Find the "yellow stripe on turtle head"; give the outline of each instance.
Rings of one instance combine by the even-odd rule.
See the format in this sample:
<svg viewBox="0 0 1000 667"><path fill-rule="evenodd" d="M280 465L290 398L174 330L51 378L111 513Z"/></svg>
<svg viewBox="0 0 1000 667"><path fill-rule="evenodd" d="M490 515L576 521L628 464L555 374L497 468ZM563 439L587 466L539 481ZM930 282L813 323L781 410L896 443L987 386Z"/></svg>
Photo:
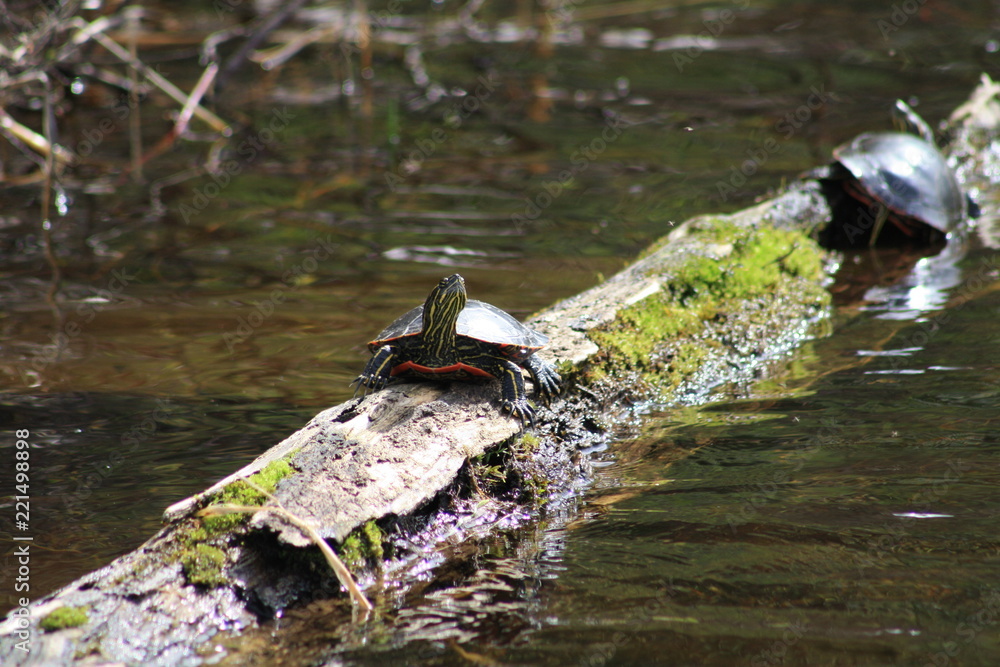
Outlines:
<svg viewBox="0 0 1000 667"><path fill-rule="evenodd" d="M464 279L457 273L443 279L431 292L425 302L422 315L422 330L424 347L436 356L442 354L444 350L454 346L458 316L467 304L467 295Z"/></svg>

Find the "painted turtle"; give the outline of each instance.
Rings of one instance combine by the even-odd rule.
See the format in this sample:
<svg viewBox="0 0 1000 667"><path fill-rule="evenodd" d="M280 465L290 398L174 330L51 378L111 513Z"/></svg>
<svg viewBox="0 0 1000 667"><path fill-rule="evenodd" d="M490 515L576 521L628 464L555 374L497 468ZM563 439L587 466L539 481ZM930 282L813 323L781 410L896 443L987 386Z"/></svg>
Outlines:
<svg viewBox="0 0 1000 667"><path fill-rule="evenodd" d="M470 380L478 378L499 378L502 384L502 409L526 424L534 422L534 410L528 402L521 370L528 369L539 396L547 400L559 392L560 377L553 366L533 354L548 342L548 337L527 327L505 312L488 303L468 299L464 280L458 273L443 279L431 292L424 303L401 316L380 333L367 347L374 354L354 383L368 390L380 390L394 376L411 376L435 380Z"/></svg>
<svg viewBox="0 0 1000 667"><path fill-rule="evenodd" d="M945 238L967 215L967 202L954 173L934 144L933 134L928 125L904 102L898 101L896 106L897 116L910 129L916 130L921 136L902 132L865 133L834 149L833 154L837 161L824 176L839 181L844 192L868 209L850 213L857 225L849 218L840 231L847 239L849 245L854 245L855 237L867 236L871 246L877 242L887 220L902 233L904 240L932 242ZM865 233L872 228L870 237Z"/></svg>

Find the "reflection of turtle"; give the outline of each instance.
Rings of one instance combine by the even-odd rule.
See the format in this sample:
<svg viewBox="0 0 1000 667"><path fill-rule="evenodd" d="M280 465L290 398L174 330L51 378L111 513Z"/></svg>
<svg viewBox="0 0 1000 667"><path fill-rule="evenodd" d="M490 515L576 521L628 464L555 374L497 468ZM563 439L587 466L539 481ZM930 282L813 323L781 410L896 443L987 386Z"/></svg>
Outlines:
<svg viewBox="0 0 1000 667"><path fill-rule="evenodd" d="M829 245L858 245L866 239L868 243L905 241L931 243L942 240L967 216L967 201L952 170L933 143L933 133L924 121L903 102L898 100L896 109L903 122L922 136L900 132L865 133L833 150L837 162L824 170L817 170L813 175L828 180L828 190L835 209L835 223L825 234Z"/></svg>
<svg viewBox="0 0 1000 667"><path fill-rule="evenodd" d="M527 399L521 368L528 370L541 397L547 399L558 393L560 378L553 366L533 354L548 342L547 337L527 327L502 310L481 301L468 300L464 280L460 275L455 274L442 280L431 292L423 305L411 310L397 319L367 345L373 354L355 383L367 389L378 390L385 386L391 376L405 375L438 380L466 380L479 377L498 378L502 384L502 408L523 423L534 422L534 411Z"/></svg>

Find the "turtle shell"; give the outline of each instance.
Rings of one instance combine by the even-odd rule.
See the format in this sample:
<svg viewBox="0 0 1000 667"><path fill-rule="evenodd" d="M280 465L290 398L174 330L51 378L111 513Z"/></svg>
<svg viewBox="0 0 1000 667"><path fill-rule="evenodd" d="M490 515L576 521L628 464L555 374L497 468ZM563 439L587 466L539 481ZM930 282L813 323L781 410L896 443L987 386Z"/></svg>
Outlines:
<svg viewBox="0 0 1000 667"><path fill-rule="evenodd" d="M507 355L512 357L526 357L548 343L548 337L529 328L504 311L488 303L470 299L459 315L456 325L456 334L498 346ZM378 335L368 346L372 350L385 343L399 338L421 334L422 327L423 304L409 311L397 319ZM520 354L514 354L508 346L524 349Z"/></svg>
<svg viewBox="0 0 1000 667"><path fill-rule="evenodd" d="M918 220L944 233L949 231L966 216L966 199L952 170L935 146L911 134L884 132L880 133L864 133L833 151L835 157L859 183L867 194L897 214Z"/></svg>

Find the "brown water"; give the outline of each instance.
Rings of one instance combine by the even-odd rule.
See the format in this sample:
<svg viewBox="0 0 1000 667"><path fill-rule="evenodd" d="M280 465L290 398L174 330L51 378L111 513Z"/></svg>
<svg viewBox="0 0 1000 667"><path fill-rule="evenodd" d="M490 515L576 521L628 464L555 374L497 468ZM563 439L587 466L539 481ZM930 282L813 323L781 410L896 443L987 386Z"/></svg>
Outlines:
<svg viewBox="0 0 1000 667"><path fill-rule="evenodd" d="M95 162L66 180L67 212L55 225L56 248L65 272L58 318L45 301L49 272L42 255L33 187L1 191L0 421L11 434L0 450L13 467L15 429L31 432L32 600L134 548L157 529L163 507L212 483L299 427L317 410L345 399L365 357L364 343L394 316L417 303L440 276L461 270L473 295L523 316L597 283L670 228L697 213L738 209L828 157L830 148L861 130L886 128L892 100L903 96L934 122L964 99L983 70L997 74L996 8L984 3L776 3L689 4L653 3L561 4L550 41L530 36L514 8L486 5L472 30L455 27L456 7L445 4L383 33L420 40L428 84L394 46L376 50L369 116L362 95L335 95L347 71L336 45L313 47L273 74L254 72L226 90L223 117L254 119L255 125L230 143L238 173L227 183L203 177L164 188L159 211L142 185L118 185L104 170L127 163L124 126L117 125L94 148ZM335 613L326 628L313 610L300 610L264 640L276 659L380 663L490 661L518 664L801 664L992 664L999 660L996 419L996 253L975 249L966 258L922 262L901 285L842 300L835 334L810 344L758 388L722 388L710 407L652 410L640 435L605 452L596 485L577 509L488 541L453 589L386 596L382 618L349 631ZM189 142L146 166L148 180L166 179L204 158L208 144ZM75 147L110 111L80 99L64 131ZM163 53L162 73L190 88L198 72L193 62ZM851 276L869 258L850 256L834 291L856 295ZM148 146L170 126L152 109L142 116ZM7 555L1 595L6 608L16 600ZM749 159L755 172L743 181L736 172ZM250 660L234 645L234 662Z"/></svg>

